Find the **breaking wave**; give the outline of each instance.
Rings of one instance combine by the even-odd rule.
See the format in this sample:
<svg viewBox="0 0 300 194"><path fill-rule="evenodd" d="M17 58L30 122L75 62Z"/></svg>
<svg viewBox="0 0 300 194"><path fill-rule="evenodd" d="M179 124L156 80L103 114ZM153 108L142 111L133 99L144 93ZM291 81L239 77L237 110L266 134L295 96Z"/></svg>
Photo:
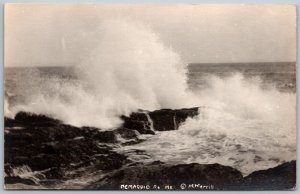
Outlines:
<svg viewBox="0 0 300 194"><path fill-rule="evenodd" d="M283 162L296 159L296 95L293 93L281 93L272 86L262 89L261 85L261 81L258 77L251 79L247 79L240 74L236 74L227 78L223 78L212 76L207 77L209 85L208 87L197 92L199 104L204 105L199 108L199 115L193 118L188 118L177 130L159 133L146 141L135 145L119 148L117 149L122 152L129 153L129 158L136 161L143 160L153 161L158 160L169 163L181 164L184 163L195 163L208 164L217 163L234 167L246 175L254 171L274 167ZM143 150L147 155L137 155L135 150Z"/></svg>
<svg viewBox="0 0 300 194"><path fill-rule="evenodd" d="M124 19L115 19L102 22L96 29L94 35L95 47L87 57L78 66L72 66L72 73L76 79L60 76L46 76L37 70L30 70L25 77L19 78L21 80L16 90L22 94L22 103L15 105L8 104L7 96L5 96L5 115L11 117L20 110L48 115L76 126L93 126L105 129L111 129L121 125L120 115L127 115L139 109L152 110L164 108L180 108L196 106L203 106L208 107L215 112L209 112L209 117L189 121L183 126L202 125L203 119L216 129L214 125L225 126L217 119L241 121L254 120L285 125L285 130L289 129L295 133L295 94L278 92L273 86L262 89L261 85L262 81L258 78L247 79L240 74L236 74L228 78L222 78L214 76L207 76L208 87L199 91L192 91L188 89L186 67L180 57L172 48L165 46L157 34L144 24ZM247 133L247 131L235 131L235 133ZM232 128L220 129L229 132ZM239 122L234 124L238 126Z"/></svg>
<svg viewBox="0 0 300 194"><path fill-rule="evenodd" d="M140 23L119 19L103 21L97 28L94 39L96 46L80 65L72 67L77 78L76 80L62 79L59 77L53 77L49 78L41 76L38 72L33 72L25 79L21 82L30 82L32 85L22 85L22 91L26 92L26 103L9 110L15 112L22 110L49 115L70 124L78 126L94 126L106 129L117 127L121 124L120 115L127 115L138 109L144 109L151 110L163 108L171 108L188 107L196 104L194 95L187 90L186 75L186 68L179 55L174 52L172 48L166 47L155 33L148 27ZM35 77L35 81L31 80ZM6 113L9 113L7 108Z"/></svg>

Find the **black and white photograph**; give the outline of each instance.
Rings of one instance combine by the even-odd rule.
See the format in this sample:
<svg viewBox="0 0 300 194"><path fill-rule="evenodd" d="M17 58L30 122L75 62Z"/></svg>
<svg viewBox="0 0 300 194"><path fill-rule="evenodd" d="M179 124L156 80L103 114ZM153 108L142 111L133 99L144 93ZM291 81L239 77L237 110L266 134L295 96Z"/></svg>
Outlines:
<svg viewBox="0 0 300 194"><path fill-rule="evenodd" d="M290 4L200 4L176 3L170 4L54 3L6 3L4 9L4 189L13 190L167 190L196 190L200 191L215 190L296 190L296 182L296 5Z"/></svg>

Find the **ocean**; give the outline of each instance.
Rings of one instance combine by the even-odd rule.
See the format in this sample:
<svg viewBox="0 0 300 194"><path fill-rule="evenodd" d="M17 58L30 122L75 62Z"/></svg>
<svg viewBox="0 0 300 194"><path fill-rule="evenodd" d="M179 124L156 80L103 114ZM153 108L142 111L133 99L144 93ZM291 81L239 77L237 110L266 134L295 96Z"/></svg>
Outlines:
<svg viewBox="0 0 300 194"><path fill-rule="evenodd" d="M203 106L200 110L199 118L187 120L177 131L160 132L143 143L118 149L124 153L129 154L133 160L144 160L153 161L158 160L174 164L187 163L196 163L207 164L216 163L231 166L241 171L243 175L247 175L256 170L267 169L289 160L296 159L296 111L295 88L296 78L295 63L237 63L233 64L189 64L188 69L188 86L204 101L198 106Z"/></svg>
<svg viewBox="0 0 300 194"><path fill-rule="evenodd" d="M283 62L279 63L261 63L189 64L180 75L184 75L183 82L174 82L177 78L176 76L166 79L161 75L162 80L146 76L152 72L143 71L141 75L139 69L131 69L128 74L120 73L121 69L114 69L112 74L86 74L83 79L81 70L71 67L35 67L5 68L5 116L12 117L19 111L26 111L49 116L75 126L86 126L97 127L103 130L110 130L122 124L118 117L122 115L130 115L130 113L139 109L152 110L163 108L179 108L200 107L198 116L188 119L180 125L178 130L168 131L156 131L154 135L140 135L146 140L138 144L118 146L112 148L117 152L126 155L134 162L147 162L160 161L172 164L195 163L208 164L217 163L234 167L246 175L254 171L273 167L284 162L296 159L296 74L294 62ZM184 93L180 93L183 83L188 83ZM152 69L157 74L164 74L156 69ZM136 71L137 75L127 76Z"/></svg>

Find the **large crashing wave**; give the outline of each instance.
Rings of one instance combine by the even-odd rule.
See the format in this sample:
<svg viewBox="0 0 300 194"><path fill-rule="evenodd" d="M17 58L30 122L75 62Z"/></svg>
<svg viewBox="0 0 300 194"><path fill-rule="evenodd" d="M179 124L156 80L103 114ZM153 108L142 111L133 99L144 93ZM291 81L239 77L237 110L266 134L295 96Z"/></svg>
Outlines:
<svg viewBox="0 0 300 194"><path fill-rule="evenodd" d="M278 91L275 87L271 86L262 89L261 84L261 80L257 77L250 79L246 78L240 74L235 74L229 77L223 78L208 75L207 79L208 87L197 92L198 102L203 107L200 107L200 114L193 118L188 118L177 130L159 133L150 139L139 144L119 148L121 152L131 153L130 159L138 161L147 159L149 162L158 160L169 163L195 163L208 164L217 163L233 167L241 171L243 175L247 175L253 171L270 168L287 161L296 159L296 95L293 93L283 93ZM144 150L147 156L138 156L134 150Z"/></svg>
<svg viewBox="0 0 300 194"><path fill-rule="evenodd" d="M94 38L96 47L85 59L80 65L73 67L79 80L62 80L58 78L44 78L36 72L27 80L23 80L24 83L35 77L40 77L30 86L23 87L24 92L30 88L30 93L27 94L27 103L15 108L14 112L22 110L49 115L62 120L67 123L78 126L94 126L105 129L117 127L121 124L120 115L127 115L138 109L144 109L151 110L163 108L171 108L188 107L196 104L193 95L187 91L186 76L186 69L181 60L179 55L174 52L171 48L166 47L155 33L149 28L143 24L127 20L119 19L103 21L96 29L96 36L89 38Z"/></svg>
<svg viewBox="0 0 300 194"><path fill-rule="evenodd" d="M218 163L233 166L247 174L255 170L272 167L284 161L296 158L296 94L280 92L273 86L262 89L262 82L259 78L247 79L239 74L224 78L209 76L204 80L209 84L207 88L192 92L188 90L186 68L179 55L170 48L165 46L158 36L148 27L140 23L120 19L105 21L97 27L94 39L96 47L79 66L72 66L76 79L63 78L59 76L48 77L33 69L26 73L27 77L21 77L16 91L20 93L22 97L19 104L8 104L9 93L5 95L4 109L5 115L11 117L19 111L25 111L48 115L76 126L93 126L108 130L122 125L119 115L127 115L139 109L151 110L165 108L184 108L194 106L202 106L198 117L190 118L180 126L178 130L161 133L142 143L133 145L134 150L139 149L146 150L153 160L170 161L182 163L198 162L203 163ZM136 152L133 157L137 157Z"/></svg>
<svg viewBox="0 0 300 194"><path fill-rule="evenodd" d="M72 67L77 79L63 79L59 77L48 77L35 70L31 70L28 77L23 77L17 90L24 96L23 103L9 107L5 99L5 116L12 116L17 112L22 110L51 116L76 126L93 126L105 129L111 129L121 125L120 115L127 115L138 109L154 110L164 108L184 108L194 106L203 106L210 107L209 117L191 121L187 122L185 126L196 129L203 124L203 119L211 125L226 126L221 123L230 116L231 123L236 122L235 126L239 126L239 121L244 122L248 120L260 120L281 125L295 133L295 102L295 93L281 93L273 87L266 89L261 89L261 79L246 79L241 75L236 75L226 79L208 76L209 87L193 93L188 89L187 82L186 68L179 55L170 48L164 45L157 34L152 31L150 27L134 21L121 19L115 19L101 22L93 34L95 48L85 59L81 64ZM230 126L225 131L230 132ZM290 133L290 131L284 131L281 133ZM219 130L225 130L222 126ZM243 131L233 133L245 133ZM257 127L256 131L261 130Z"/></svg>

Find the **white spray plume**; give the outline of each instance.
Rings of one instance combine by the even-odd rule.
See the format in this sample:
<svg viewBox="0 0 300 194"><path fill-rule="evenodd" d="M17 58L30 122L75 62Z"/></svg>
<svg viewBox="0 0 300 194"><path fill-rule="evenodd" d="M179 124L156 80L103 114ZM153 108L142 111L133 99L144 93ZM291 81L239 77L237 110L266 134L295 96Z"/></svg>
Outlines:
<svg viewBox="0 0 300 194"><path fill-rule="evenodd" d="M34 94L30 96L31 102L27 105L20 108L29 111L49 115L62 120L67 123L79 126L94 126L106 129L117 127L121 124L120 115L127 115L138 109L144 109L151 110L163 108L174 108L187 107L195 105L193 94L187 91L186 74L186 68L178 55L172 49L165 46L154 32L148 27L140 23L122 19L116 19L104 21L96 28L95 49L85 59L82 64L74 67L76 73L78 78L77 82L68 82L57 79L49 79L40 83L38 90Z"/></svg>

